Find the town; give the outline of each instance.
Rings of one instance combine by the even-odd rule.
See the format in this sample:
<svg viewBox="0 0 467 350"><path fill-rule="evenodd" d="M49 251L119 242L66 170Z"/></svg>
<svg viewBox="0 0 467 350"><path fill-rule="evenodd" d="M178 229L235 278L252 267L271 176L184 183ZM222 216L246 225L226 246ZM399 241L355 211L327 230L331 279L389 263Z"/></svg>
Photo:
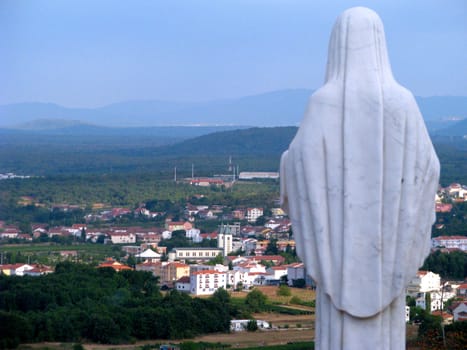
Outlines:
<svg viewBox="0 0 467 350"><path fill-rule="evenodd" d="M37 262L38 256L24 253L15 255L0 250L0 270L4 275L35 276L54 272L47 263L60 261L91 262L99 268L109 267L117 271L127 270L148 271L158 278L161 288L190 294L194 296L211 295L221 288L226 290L247 291L259 286L275 286L284 285L301 288L315 288L314 283L308 276L304 265L296 255L292 229L289 218L277 205L268 207L233 207L226 211L226 206L213 204L193 204L188 201L176 216L159 211L151 211L143 205L133 208L123 207L103 208L98 205L83 217L82 222L66 226L51 227L46 224L31 224L30 233L21 232L18 226L10 223L0 222L0 238L4 245L14 243L19 247L41 242L58 243L68 243L67 248L61 250L59 245L49 261ZM407 321L416 316L409 308L418 306L434 315L441 315L446 322L467 320L467 285L462 275L456 280L443 278L437 273L421 270L414 278L407 289L408 302L407 311ZM436 235L446 229L450 213L463 203L467 203L467 187L459 184L452 184L445 188L440 188L436 200L438 219L433 231L432 250L442 253L467 252L467 236L465 231L460 235ZM84 244L114 246L120 249L112 256L101 257L101 261L86 260L77 248ZM124 217L157 220L161 225L131 226L119 226L111 224ZM186 179L191 186L219 186L224 184L222 180L207 178ZM202 231L197 226L210 221L221 222L211 232ZM50 209L66 212L76 210L78 205L55 205ZM22 197L22 205L31 205L32 198ZM274 174L251 173L257 176L274 177ZM205 195L198 194L194 199L203 199Z"/></svg>

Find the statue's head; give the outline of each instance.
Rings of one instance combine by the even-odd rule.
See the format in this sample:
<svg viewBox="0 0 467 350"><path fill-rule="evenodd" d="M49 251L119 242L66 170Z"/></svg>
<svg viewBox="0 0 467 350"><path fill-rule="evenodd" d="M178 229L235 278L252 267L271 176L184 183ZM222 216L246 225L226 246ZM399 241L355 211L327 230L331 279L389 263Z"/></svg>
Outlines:
<svg viewBox="0 0 467 350"><path fill-rule="evenodd" d="M370 74L375 71L384 76L392 77L391 70L387 53L384 29L381 19L373 10L363 7L354 7L343 12L337 19L332 32L329 45L326 81L342 78L350 71L360 70L360 74Z"/></svg>

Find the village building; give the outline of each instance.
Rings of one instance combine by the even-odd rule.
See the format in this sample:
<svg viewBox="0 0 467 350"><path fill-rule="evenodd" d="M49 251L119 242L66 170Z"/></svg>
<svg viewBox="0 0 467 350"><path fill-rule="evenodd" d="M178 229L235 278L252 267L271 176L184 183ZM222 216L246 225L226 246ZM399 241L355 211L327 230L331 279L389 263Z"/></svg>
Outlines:
<svg viewBox="0 0 467 350"><path fill-rule="evenodd" d="M109 232L108 235L110 238L111 243L116 244L132 244L136 243L136 236L134 233L126 232L120 232L116 231L118 232Z"/></svg>
<svg viewBox="0 0 467 350"><path fill-rule="evenodd" d="M259 217L263 216L263 208L258 208L254 207L256 208L247 208L246 213L246 218L248 222L255 222Z"/></svg>
<svg viewBox="0 0 467 350"><path fill-rule="evenodd" d="M453 319L455 321L467 321L467 301L464 301L453 304L450 308L451 311L452 309Z"/></svg>
<svg viewBox="0 0 467 350"><path fill-rule="evenodd" d="M111 258L107 258L106 261L98 265L97 268L111 268L118 272L125 270L134 270L129 266L125 265L119 262L114 260Z"/></svg>
<svg viewBox="0 0 467 350"><path fill-rule="evenodd" d="M204 270L200 271L197 271L190 274L190 289L191 294L196 295L210 295L214 293L217 289L222 288L226 289L227 281L227 273L214 270Z"/></svg>
<svg viewBox="0 0 467 350"><path fill-rule="evenodd" d="M223 248L195 247L182 247L180 248L174 248L168 255L169 261L173 261L178 260L182 261L189 260L196 260L194 261L203 260L210 260L215 258L219 255L223 255Z"/></svg>
<svg viewBox="0 0 467 350"><path fill-rule="evenodd" d="M418 271L416 275L409 283L407 287L407 294L415 297L418 293L422 293L434 291L439 291L441 286L440 283L440 275L434 273L430 271Z"/></svg>
<svg viewBox="0 0 467 350"><path fill-rule="evenodd" d="M435 237L431 239L433 249L434 248L442 248L440 247L451 249L458 249L463 251L467 251L467 236L438 236L440 237Z"/></svg>

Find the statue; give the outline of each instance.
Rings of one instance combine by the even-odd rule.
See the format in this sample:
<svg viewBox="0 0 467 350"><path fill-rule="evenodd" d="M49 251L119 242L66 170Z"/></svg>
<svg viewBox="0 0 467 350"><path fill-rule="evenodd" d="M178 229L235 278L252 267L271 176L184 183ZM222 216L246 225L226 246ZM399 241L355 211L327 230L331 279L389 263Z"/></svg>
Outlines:
<svg viewBox="0 0 467 350"><path fill-rule="evenodd" d="M281 160L281 205L290 216L298 253L305 264L307 271L317 284L317 319L315 341L318 350L355 349L405 349L405 287L421 265L429 252L431 226L435 219L434 200L439 178L439 163L413 95L394 80L389 63L382 22L376 13L367 8L357 7L346 11L336 20L330 40L325 84L311 96L307 110L296 135Z"/></svg>

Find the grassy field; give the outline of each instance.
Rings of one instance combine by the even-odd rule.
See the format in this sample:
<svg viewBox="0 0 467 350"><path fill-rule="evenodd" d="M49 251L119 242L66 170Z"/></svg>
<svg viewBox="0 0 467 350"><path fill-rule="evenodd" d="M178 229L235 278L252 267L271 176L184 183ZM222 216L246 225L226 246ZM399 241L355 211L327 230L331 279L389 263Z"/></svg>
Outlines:
<svg viewBox="0 0 467 350"><path fill-rule="evenodd" d="M80 244L62 245L54 243L35 243L33 244L10 244L0 245L0 253L5 255L9 253L14 256L15 262L22 262L39 263L47 265L54 265L59 262L69 260L74 262L97 263L101 262L108 257L120 257L121 247L114 245L92 244ZM65 252L76 252L76 256L67 256Z"/></svg>

